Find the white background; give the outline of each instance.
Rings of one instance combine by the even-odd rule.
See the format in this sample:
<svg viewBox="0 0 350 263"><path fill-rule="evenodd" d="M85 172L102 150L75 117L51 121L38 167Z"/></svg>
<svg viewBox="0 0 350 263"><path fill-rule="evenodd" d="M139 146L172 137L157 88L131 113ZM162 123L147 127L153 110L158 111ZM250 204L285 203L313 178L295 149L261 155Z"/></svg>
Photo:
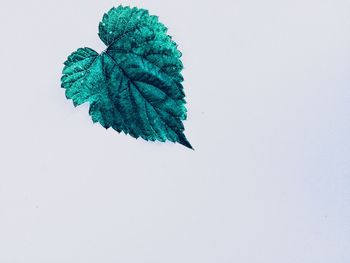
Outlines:
<svg viewBox="0 0 350 263"><path fill-rule="evenodd" d="M234 262L245 263L350 263L350 73L350 0L279 0L125 1L50 0L14 1L0 0L0 74L1 78L0 129L0 263L228 263ZM97 27L103 13L120 3L135 5L148 9L167 25L183 54L185 85L189 118L185 122L186 134L196 151L171 143L149 143L91 124L87 104L75 109L60 87L62 64L70 53L80 47L88 46L100 52L105 48L97 35Z"/></svg>

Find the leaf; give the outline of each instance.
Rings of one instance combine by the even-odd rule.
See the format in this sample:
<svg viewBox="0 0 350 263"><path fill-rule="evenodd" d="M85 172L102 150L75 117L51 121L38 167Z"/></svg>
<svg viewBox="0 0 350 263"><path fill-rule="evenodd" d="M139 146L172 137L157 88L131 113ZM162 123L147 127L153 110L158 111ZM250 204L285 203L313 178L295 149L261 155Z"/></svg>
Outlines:
<svg viewBox="0 0 350 263"><path fill-rule="evenodd" d="M167 33L167 28L158 21L158 17L150 15L147 10L120 6L110 10L103 18L99 25L99 36L108 48L100 54L87 47L79 49L70 55L65 63L61 80L67 99L72 99L74 105L77 106L87 102L90 104L89 112L94 122L98 122L107 129L111 127L117 131L126 133L136 138L140 137L146 140L163 142L167 140L179 143L189 148L193 149L184 134L184 127L181 121L186 119L185 96L182 84L183 78L181 74L183 67L177 45Z"/></svg>

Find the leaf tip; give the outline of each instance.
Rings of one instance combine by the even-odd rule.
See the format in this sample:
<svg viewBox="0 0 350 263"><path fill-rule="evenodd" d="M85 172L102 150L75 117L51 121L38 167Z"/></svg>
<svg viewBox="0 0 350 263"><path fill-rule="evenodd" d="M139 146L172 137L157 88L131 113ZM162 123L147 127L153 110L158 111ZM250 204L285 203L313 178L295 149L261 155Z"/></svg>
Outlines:
<svg viewBox="0 0 350 263"><path fill-rule="evenodd" d="M179 137L178 143L179 143L188 148L192 150L195 150L187 139L184 134L181 134Z"/></svg>

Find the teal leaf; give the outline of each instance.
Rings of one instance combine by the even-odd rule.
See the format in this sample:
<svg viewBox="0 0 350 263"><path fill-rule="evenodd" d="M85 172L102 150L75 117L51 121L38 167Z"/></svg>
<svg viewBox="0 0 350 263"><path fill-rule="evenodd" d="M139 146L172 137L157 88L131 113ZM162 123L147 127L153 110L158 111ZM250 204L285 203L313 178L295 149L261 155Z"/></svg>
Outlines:
<svg viewBox="0 0 350 263"><path fill-rule="evenodd" d="M111 127L118 132L123 132L137 138L153 141L166 141L177 142L189 148L194 149L184 135L184 127L182 121L186 119L185 96L182 84L183 78L181 72L183 68L181 60L181 54L178 50L176 44L167 33L167 28L158 21L158 17L150 15L147 10L120 6L106 13L99 25L99 37L107 47L101 54L87 47L79 49L70 55L65 63L61 80L67 99L71 99L76 107L86 102L90 104L89 113L94 123L98 122L107 129Z"/></svg>

